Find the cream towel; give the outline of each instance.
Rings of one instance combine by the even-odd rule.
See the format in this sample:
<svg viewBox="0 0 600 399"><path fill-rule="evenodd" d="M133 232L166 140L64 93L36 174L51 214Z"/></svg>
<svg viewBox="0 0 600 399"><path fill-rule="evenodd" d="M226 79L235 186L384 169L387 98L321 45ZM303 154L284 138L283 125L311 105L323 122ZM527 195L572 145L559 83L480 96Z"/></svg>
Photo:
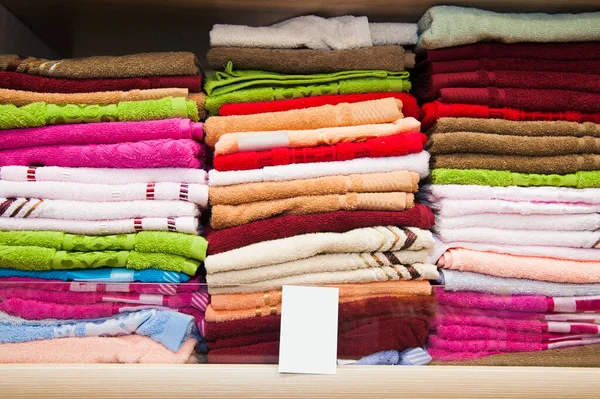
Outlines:
<svg viewBox="0 0 600 399"><path fill-rule="evenodd" d="M476 199L472 200L464 199L457 200L451 199L443 199L435 202L435 207L439 210L438 215L446 217L456 217L460 216L482 214L486 213L493 214L547 215L560 215L591 214L600 212L600 204L555 203L543 202L533 202L523 201L515 202L507 200L498 200Z"/></svg>
<svg viewBox="0 0 600 399"><path fill-rule="evenodd" d="M410 227L379 226L375 227L355 229L344 233L322 233L304 234L282 239L261 242L244 247L207 257L204 264L208 274L237 270L243 270L258 267L283 263L327 253L368 252L380 252L411 250L416 251L433 247L434 241L430 231Z"/></svg>
<svg viewBox="0 0 600 399"><path fill-rule="evenodd" d="M477 227L485 227L501 229L518 230L530 230L534 235L536 230L573 231L594 231L600 229L600 214L596 213L588 214L529 215L517 214L509 214L479 213L479 214L459 216L455 217L436 216L436 228L444 230Z"/></svg>

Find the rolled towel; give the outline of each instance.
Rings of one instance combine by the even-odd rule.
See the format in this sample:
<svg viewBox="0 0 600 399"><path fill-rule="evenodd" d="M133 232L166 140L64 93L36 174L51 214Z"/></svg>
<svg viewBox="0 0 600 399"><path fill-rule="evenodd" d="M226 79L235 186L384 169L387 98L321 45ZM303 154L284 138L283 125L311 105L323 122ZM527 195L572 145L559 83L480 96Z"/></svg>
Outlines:
<svg viewBox="0 0 600 399"><path fill-rule="evenodd" d="M571 187L580 189L600 187L600 173L596 171L579 171L575 173L562 175L544 174L537 174L533 173L527 174L498 170L470 169L433 169L431 179L434 184L453 184L466 185L470 184L494 186L514 186L531 187L544 186Z"/></svg>

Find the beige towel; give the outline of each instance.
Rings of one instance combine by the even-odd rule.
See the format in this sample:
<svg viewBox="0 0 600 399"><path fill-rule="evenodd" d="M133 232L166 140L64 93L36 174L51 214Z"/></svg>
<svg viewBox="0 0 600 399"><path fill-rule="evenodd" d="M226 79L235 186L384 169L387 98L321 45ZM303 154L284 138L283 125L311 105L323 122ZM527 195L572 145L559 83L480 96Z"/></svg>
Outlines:
<svg viewBox="0 0 600 399"><path fill-rule="evenodd" d="M215 229L221 229L240 225L254 221L280 215L305 215L343 210L403 211L414 207L414 197L413 193L395 192L387 193L351 193L339 195L304 196L236 205L216 205L212 207L211 227Z"/></svg>
<svg viewBox="0 0 600 399"><path fill-rule="evenodd" d="M211 205L236 205L259 201L265 201L303 196L316 196L320 195L345 194L353 192L398 192L417 193L419 178L417 173L405 171L397 171L396 172L365 174L357 174L346 176L332 176L310 179L275 182L268 182L250 183L227 186L209 186L209 197Z"/></svg>
<svg viewBox="0 0 600 399"><path fill-rule="evenodd" d="M188 95L188 99L195 101L197 106L199 120L203 120L206 119L207 115L207 111L205 108L206 93L191 93Z"/></svg>
<svg viewBox="0 0 600 399"><path fill-rule="evenodd" d="M393 98L351 103L342 103L335 105L327 105L316 107L250 115L218 116L209 117L204 126L206 143L213 148L221 136L228 133L255 131L302 130L341 126L351 126L392 122L403 117L401 101Z"/></svg>

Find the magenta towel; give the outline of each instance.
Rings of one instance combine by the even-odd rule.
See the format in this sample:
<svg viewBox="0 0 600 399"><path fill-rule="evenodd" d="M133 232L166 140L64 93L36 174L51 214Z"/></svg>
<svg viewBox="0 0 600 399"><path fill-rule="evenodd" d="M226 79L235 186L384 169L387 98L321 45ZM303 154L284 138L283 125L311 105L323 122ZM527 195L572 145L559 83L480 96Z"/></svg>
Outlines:
<svg viewBox="0 0 600 399"><path fill-rule="evenodd" d="M503 296L487 294L467 292L445 292L443 288L436 287L435 292L439 305L450 305L458 307L513 311L524 312L531 312L544 313L548 311L548 302L546 297L542 296Z"/></svg>
<svg viewBox="0 0 600 399"><path fill-rule="evenodd" d="M453 312L452 314L445 314L447 310L445 306L443 309L439 309L434 322L438 329L447 326L477 326L501 329L512 331L531 332L535 332L540 333L544 331L544 323L539 319L534 318L528 319L514 319L507 317L493 317L487 316L484 309L481 315L459 314ZM453 308L453 310L457 309L460 310L460 308Z"/></svg>
<svg viewBox="0 0 600 399"><path fill-rule="evenodd" d="M544 345L540 342L515 342L507 340L498 340L494 339L484 340L447 340L435 335L431 335L429 338L429 348L436 348L454 352L523 352L544 350Z"/></svg>
<svg viewBox="0 0 600 399"><path fill-rule="evenodd" d="M49 166L72 167L121 168L158 168L165 167L200 168L204 166L204 147L196 141L187 139L178 140L166 139L134 142L126 142L114 144L69 145L38 147L0 151L0 166Z"/></svg>
<svg viewBox="0 0 600 399"><path fill-rule="evenodd" d="M100 144L109 144L161 139L187 139L199 141L203 139L203 124L186 119L169 119L164 120L133 122L117 122L94 124L83 124L57 125L32 128L0 130L0 150L44 146L69 145Z"/></svg>

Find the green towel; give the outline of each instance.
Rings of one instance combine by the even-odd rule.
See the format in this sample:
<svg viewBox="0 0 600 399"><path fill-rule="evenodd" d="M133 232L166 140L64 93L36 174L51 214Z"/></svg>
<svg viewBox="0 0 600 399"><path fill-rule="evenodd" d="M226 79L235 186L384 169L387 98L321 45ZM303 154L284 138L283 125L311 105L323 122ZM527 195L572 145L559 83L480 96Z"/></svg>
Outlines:
<svg viewBox="0 0 600 399"><path fill-rule="evenodd" d="M512 186L534 187L535 186L548 186L582 188L596 188L600 187L600 171L581 171L571 174L560 175L528 174L515 173L507 171L501 171L474 169L461 170L459 169L434 169L431 173L432 184L451 184L474 185L501 186L501 187Z"/></svg>
<svg viewBox="0 0 600 399"><path fill-rule="evenodd" d="M96 236L76 235L55 231L2 231L0 235L0 245L7 246L28 246L49 248L60 250L79 252L112 251L132 250L145 253L162 253L181 256L202 261L206 258L207 242L203 237L185 234L169 232L155 232L151 231L132 234L127 234L104 236Z"/></svg>
<svg viewBox="0 0 600 399"><path fill-rule="evenodd" d="M158 100L140 101L128 101L105 105L83 105L71 104L63 105L49 104L42 102L34 103L21 107L17 107L13 105L0 105L0 129L24 128L60 124L109 122L157 120L173 118L188 118L198 122L198 110L195 102L184 98L166 97Z"/></svg>
<svg viewBox="0 0 600 399"><path fill-rule="evenodd" d="M0 265L5 268L40 271L49 270L84 269L91 269L103 267L125 268L141 270L150 268L183 273L194 276L201 263L193 259L188 259L181 256L159 253L146 253L134 251L115 251L81 252L58 251L52 248L46 248L34 246L8 246L0 245Z"/></svg>

